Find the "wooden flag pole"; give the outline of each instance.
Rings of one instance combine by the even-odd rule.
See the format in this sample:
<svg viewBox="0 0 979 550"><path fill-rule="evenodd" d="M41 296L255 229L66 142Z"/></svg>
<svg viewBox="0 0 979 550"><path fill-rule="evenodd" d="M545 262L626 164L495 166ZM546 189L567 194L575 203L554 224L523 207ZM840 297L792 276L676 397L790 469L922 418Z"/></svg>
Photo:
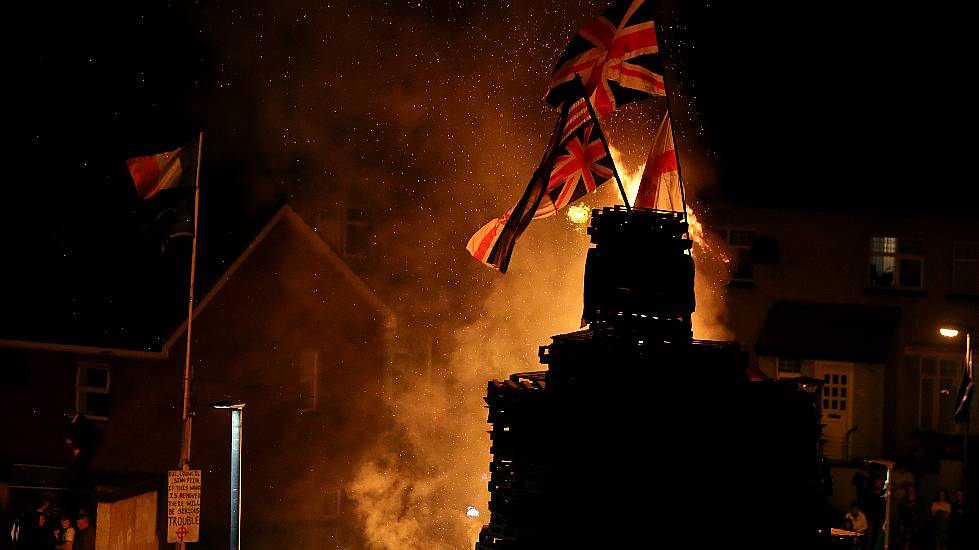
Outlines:
<svg viewBox="0 0 979 550"><path fill-rule="evenodd" d="M617 183L621 195L626 208L627 212L631 212L631 207L614 161L611 157L611 151L607 141L601 128L599 119L593 108L588 97L587 90L584 94L585 102L590 115L594 120L599 129L598 135L603 146L610 157L612 171ZM585 89L579 73L575 73L575 79L581 85L581 89Z"/></svg>

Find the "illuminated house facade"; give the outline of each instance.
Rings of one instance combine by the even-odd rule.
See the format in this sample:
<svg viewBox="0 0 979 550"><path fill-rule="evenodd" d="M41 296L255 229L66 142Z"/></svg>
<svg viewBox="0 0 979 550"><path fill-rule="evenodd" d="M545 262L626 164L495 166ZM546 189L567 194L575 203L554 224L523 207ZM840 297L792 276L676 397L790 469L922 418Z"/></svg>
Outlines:
<svg viewBox="0 0 979 550"><path fill-rule="evenodd" d="M962 434L953 417L965 354L964 337L952 340L939 336L938 327L951 323L979 327L979 220L942 217L921 218L722 206L713 208L708 219L719 238L728 243L733 263L727 294L729 324L758 367L771 377L813 377L823 381L822 402L826 458L841 462L872 457L905 457L914 447L923 447L930 457L961 460ZM979 432L978 414L972 413L971 433Z"/></svg>
<svg viewBox="0 0 979 550"><path fill-rule="evenodd" d="M227 546L229 495L230 430L227 412L205 408L206 403L234 398L244 401L243 538L263 546L272 539L285 548L332 542L344 547L349 511L343 498L344 486L385 421L381 400L389 370L395 325L393 313L324 241L289 206L282 207L197 304L192 331L193 398L197 405L190 465L203 470L201 548L222 548ZM0 479L0 503L3 514L46 487L57 494L56 478L24 483L17 480L30 465L59 466L69 461L64 441L64 409L76 406L97 420L105 442L92 464L97 472L136 472L157 481L157 535L160 547L165 546L165 473L176 466L179 453L181 400L186 330L180 326L158 350L148 351L75 346L19 341L0 341L4 384L0 386L0 418L4 418L4 444L0 446L0 461L7 475Z"/></svg>

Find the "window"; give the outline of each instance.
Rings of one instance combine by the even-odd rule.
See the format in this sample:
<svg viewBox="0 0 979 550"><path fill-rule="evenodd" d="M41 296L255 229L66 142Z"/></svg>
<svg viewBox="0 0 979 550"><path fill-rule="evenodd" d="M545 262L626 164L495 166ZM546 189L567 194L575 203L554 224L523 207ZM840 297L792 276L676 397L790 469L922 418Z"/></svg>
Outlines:
<svg viewBox="0 0 979 550"><path fill-rule="evenodd" d="M343 251L344 255L350 257L366 257L370 247L370 226L366 212L363 208L351 207L345 210Z"/></svg>
<svg viewBox="0 0 979 550"><path fill-rule="evenodd" d="M323 517L329 519L339 517L341 513L342 491L338 489L334 489L330 490L326 490L324 494L323 507Z"/></svg>
<svg viewBox="0 0 979 550"><path fill-rule="evenodd" d="M109 406L110 372L108 366L103 364L79 363L76 382L76 409L90 419L107 421L109 417Z"/></svg>
<svg viewBox="0 0 979 550"><path fill-rule="evenodd" d="M776 361L777 378L795 378L801 376L802 362L800 359L793 359L778 357Z"/></svg>
<svg viewBox="0 0 979 550"><path fill-rule="evenodd" d="M304 350L299 354L298 369L298 375L299 399L298 408L302 411L314 411L317 407L318 379L318 351L314 350Z"/></svg>
<svg viewBox="0 0 979 550"><path fill-rule="evenodd" d="M891 237L872 237L870 242L869 283L873 288L919 289L923 287L924 253L922 240Z"/></svg>
<svg viewBox="0 0 979 550"><path fill-rule="evenodd" d="M958 429L954 421L958 385L961 379L962 361L934 356L908 355L905 359L905 368L917 375L918 414L917 423L919 429L947 433L956 433Z"/></svg>
<svg viewBox="0 0 979 550"><path fill-rule="evenodd" d="M952 292L956 294L979 295L979 241L955 241L953 248L953 279Z"/></svg>
<svg viewBox="0 0 979 550"><path fill-rule="evenodd" d="M755 235L753 230L729 228L720 228L715 230L720 237L726 244L730 253L731 265L730 269L731 277L731 282L753 282L753 264L752 247Z"/></svg>

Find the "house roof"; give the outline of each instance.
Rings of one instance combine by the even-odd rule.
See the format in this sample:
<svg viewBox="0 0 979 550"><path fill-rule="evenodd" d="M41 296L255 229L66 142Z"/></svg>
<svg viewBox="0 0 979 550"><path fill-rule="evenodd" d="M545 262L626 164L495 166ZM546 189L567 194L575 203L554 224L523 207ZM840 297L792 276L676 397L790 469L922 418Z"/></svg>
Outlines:
<svg viewBox="0 0 979 550"><path fill-rule="evenodd" d="M306 240L312 252L316 253L331 264L356 293L366 300L380 315L388 329L393 329L395 316L393 312L346 263L289 205L283 205L218 280L195 306L193 312L193 319L197 318L215 298L278 224L288 224L298 235ZM183 321L162 345L159 351L151 351L132 349L20 340L0 340L0 347L27 349L141 358L164 358L168 356L171 347L177 342L187 329L187 319Z"/></svg>
<svg viewBox="0 0 979 550"><path fill-rule="evenodd" d="M775 301L769 310L758 338L756 349L760 355L794 358L834 360L870 363L884 363L900 319L900 309L895 307L810 302L804 301Z"/></svg>

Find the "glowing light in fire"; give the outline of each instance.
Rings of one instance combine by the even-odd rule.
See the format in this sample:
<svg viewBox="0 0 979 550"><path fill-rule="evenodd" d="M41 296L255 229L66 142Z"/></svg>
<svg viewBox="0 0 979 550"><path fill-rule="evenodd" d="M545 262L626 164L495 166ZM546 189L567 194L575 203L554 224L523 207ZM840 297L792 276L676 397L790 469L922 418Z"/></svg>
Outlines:
<svg viewBox="0 0 979 550"><path fill-rule="evenodd" d="M572 224L579 225L583 225L588 223L590 218L590 207L583 203L578 203L568 207L567 212L567 218Z"/></svg>
<svg viewBox="0 0 979 550"><path fill-rule="evenodd" d="M686 211L690 237L698 248L709 254L718 258L725 264L730 264L730 258L724 249L712 244L705 234L704 227L688 204L686 204ZM638 193L642 175L642 167L629 170L621 153L616 147L610 147L612 156L617 168L630 203L634 203ZM668 189L663 195L666 199L661 196L661 205L663 200L669 202L667 206L660 206L660 208L668 208L672 204L677 210L682 202L679 189Z"/></svg>
<svg viewBox="0 0 979 550"><path fill-rule="evenodd" d="M473 506L468 506L467 509L467 516L470 518L478 518L480 515L479 511Z"/></svg>

